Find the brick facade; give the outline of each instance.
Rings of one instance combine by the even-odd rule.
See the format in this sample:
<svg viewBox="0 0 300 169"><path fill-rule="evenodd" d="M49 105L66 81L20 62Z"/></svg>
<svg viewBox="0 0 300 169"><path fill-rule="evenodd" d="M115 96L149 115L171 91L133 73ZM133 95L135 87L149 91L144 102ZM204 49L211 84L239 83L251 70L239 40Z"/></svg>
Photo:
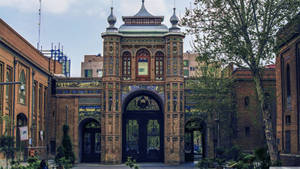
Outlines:
<svg viewBox="0 0 300 169"><path fill-rule="evenodd" d="M278 45L279 51L276 60L276 69L277 111L277 134L278 148L282 156L283 164L290 165L300 165L299 161L300 157L300 106L299 102L300 90L300 82L299 78L300 72L300 38L299 34L300 30L300 14L298 14L292 21L279 31L277 35L278 41ZM294 162L298 161L298 163Z"/></svg>
<svg viewBox="0 0 300 169"><path fill-rule="evenodd" d="M18 127L27 126L29 135L28 137L32 140L32 144L30 146L28 141L23 141L23 146L17 148L22 150L25 158L27 155L28 149L34 149L40 156L45 157L47 140L46 133L47 126L45 124L48 112L48 102L51 86L51 79L55 73L61 73L62 68L61 64L50 59L44 56L28 42L8 25L4 21L0 19L0 56L1 82L21 82L21 84L11 85L0 85L1 93L0 116L8 116L11 122L6 124L3 119L0 123L0 135L12 135L16 140L17 146L20 145L19 132Z"/></svg>
<svg viewBox="0 0 300 169"><path fill-rule="evenodd" d="M263 125L262 114L260 111L255 85L250 70L244 69L235 69L232 74L235 80L234 84L234 88L236 107L236 113L235 118L236 120L232 123L236 126L234 134L233 144L241 147L243 151L250 152L256 149L261 148L265 146L264 130ZM262 76L264 90L270 106L273 117L276 117L276 103L275 99L276 97L275 68L266 68L263 73L263 78ZM275 127L275 119L273 123Z"/></svg>

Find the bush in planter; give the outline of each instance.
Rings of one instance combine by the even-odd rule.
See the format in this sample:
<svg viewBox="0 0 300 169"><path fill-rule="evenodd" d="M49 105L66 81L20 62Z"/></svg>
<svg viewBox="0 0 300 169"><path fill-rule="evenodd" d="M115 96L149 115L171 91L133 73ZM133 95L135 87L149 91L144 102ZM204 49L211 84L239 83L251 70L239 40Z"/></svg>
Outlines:
<svg viewBox="0 0 300 169"><path fill-rule="evenodd" d="M55 161L58 165L63 166L68 166L67 163L73 165L75 161L75 156L73 151L72 146L71 140L68 134L69 127L67 126L69 125L64 125L63 128L63 137L61 146L58 147L57 152L58 152L55 157Z"/></svg>
<svg viewBox="0 0 300 169"><path fill-rule="evenodd" d="M14 147L14 138L11 136L4 135L0 137L0 152L4 154L6 161L6 165L7 167L5 168L9 168L8 167L9 160L13 160L15 151L16 149Z"/></svg>
<svg viewBox="0 0 300 169"><path fill-rule="evenodd" d="M73 165L75 161L75 156L73 151L72 146L71 140L68 134L69 129L68 125L64 125L63 128L63 137L62 144L64 151L65 158L71 162Z"/></svg>

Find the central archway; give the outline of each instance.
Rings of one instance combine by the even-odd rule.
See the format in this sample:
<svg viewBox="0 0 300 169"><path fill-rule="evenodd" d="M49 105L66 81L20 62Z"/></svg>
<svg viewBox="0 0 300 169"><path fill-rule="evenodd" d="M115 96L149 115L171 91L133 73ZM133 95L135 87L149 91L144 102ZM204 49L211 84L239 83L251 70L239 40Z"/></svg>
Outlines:
<svg viewBox="0 0 300 169"><path fill-rule="evenodd" d="M127 160L128 157L132 157L138 162L164 162L164 124L163 107L163 103L161 99L158 95L153 92L145 90L140 90L134 92L125 98L122 110L123 110L122 129L123 136L122 141L123 145L122 146L123 152L122 156L123 162Z"/></svg>

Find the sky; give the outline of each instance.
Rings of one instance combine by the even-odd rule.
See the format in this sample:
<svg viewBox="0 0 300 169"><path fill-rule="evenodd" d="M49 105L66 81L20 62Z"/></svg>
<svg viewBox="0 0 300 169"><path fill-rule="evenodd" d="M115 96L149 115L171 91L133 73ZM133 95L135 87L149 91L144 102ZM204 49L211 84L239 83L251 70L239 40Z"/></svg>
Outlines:
<svg viewBox="0 0 300 169"><path fill-rule="evenodd" d="M103 53L101 33L105 31L108 26L107 19L110 13L110 7L114 5L114 14L117 18L116 28L123 24L121 17L124 16L131 16L137 13L141 6L142 0L42 0L41 40L42 49L50 49L52 44L58 46L59 42L63 46L64 52L71 60L71 77L80 77L81 73L80 66L84 59L84 55L89 55ZM38 30L39 17L38 13L39 9L39 0L0 0L0 18L2 19L34 46L37 47L38 37ZM169 27L171 26L169 19L173 12L174 3L175 4L178 17L184 17L185 9L191 6L192 0L166 0L145 0L145 5L148 11L154 15L165 16L163 23ZM184 46L184 51L191 50L191 37L185 37Z"/></svg>

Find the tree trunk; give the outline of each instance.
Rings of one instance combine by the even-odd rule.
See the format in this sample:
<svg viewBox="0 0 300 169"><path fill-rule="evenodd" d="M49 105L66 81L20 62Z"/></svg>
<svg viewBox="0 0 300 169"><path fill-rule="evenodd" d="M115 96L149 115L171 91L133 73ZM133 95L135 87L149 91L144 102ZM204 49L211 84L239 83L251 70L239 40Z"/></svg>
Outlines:
<svg viewBox="0 0 300 169"><path fill-rule="evenodd" d="M265 137L272 164L273 164L279 161L280 160L279 155L274 129L275 129L272 122L272 115L270 110L269 107L266 102L265 97L263 86L259 70L255 70L257 71L253 71L253 77L257 93L258 99L260 106L261 111L263 116L263 120L265 132Z"/></svg>

